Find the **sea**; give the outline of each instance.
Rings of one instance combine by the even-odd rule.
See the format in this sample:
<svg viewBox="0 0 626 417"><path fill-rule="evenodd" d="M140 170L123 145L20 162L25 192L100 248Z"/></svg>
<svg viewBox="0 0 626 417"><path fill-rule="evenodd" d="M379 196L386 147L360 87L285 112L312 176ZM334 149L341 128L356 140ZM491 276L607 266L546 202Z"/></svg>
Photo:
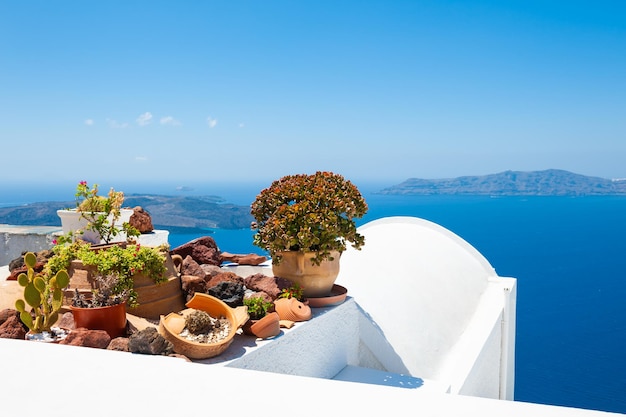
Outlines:
<svg viewBox="0 0 626 417"><path fill-rule="evenodd" d="M516 278L518 283L517 312L515 399L520 401L606 411L626 413L626 252L626 196L586 196L576 197L536 196L529 197L461 196L405 196L376 194L374 186L361 188L369 207L368 214L358 221L359 225L386 216L414 216L432 221L452 231L476 248L494 267L499 276ZM252 244L253 230L198 229L189 234L170 233L169 240L172 248L204 235L212 236L221 250L233 253L264 253ZM39 201L68 201L68 190L47 187L44 192L25 194L22 188L0 184L0 207ZM239 185L219 188L213 187L177 187L176 192L222 196L225 202L249 205L262 184ZM155 184L135 192L174 195L172 185Z"/></svg>

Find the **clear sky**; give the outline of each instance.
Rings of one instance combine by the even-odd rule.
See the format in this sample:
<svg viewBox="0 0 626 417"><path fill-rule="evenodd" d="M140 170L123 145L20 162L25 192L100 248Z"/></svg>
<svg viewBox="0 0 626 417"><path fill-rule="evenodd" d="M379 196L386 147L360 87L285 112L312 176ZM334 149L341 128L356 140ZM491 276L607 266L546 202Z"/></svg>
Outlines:
<svg viewBox="0 0 626 417"><path fill-rule="evenodd" d="M376 1L18 1L0 0L0 137L2 141L2 181L64 179L98 181L132 177L137 180L210 181L271 180L286 174L330 169L352 179L396 183L410 177L437 178L554 168L608 178L626 177L626 1L527 0L515 1L386 0Z"/></svg>

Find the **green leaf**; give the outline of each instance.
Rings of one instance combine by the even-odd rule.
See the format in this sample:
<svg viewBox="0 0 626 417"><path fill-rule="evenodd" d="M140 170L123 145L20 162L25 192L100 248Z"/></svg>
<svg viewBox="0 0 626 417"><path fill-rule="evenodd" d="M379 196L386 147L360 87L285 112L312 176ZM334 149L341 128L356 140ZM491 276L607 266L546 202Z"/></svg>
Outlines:
<svg viewBox="0 0 626 417"><path fill-rule="evenodd" d="M46 283L44 279L42 277L38 276L34 279L33 283L34 287L41 293L43 293L45 291L46 287Z"/></svg>
<svg viewBox="0 0 626 417"><path fill-rule="evenodd" d="M57 273L56 277L56 281L57 287L62 289L67 287L69 285L70 279L68 274L66 270L62 270Z"/></svg>
<svg viewBox="0 0 626 417"><path fill-rule="evenodd" d="M34 327L32 317L29 312L23 311L20 314L20 319L29 329L34 330Z"/></svg>
<svg viewBox="0 0 626 417"><path fill-rule="evenodd" d="M39 306L41 303L41 293L34 287L33 283L29 283L24 290L24 299L30 306L35 307Z"/></svg>

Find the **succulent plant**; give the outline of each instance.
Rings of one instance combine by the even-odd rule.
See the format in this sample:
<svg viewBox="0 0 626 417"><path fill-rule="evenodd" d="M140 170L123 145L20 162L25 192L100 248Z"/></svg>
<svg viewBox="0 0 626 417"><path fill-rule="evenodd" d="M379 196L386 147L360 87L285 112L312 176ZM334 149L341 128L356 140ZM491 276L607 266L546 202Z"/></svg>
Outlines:
<svg viewBox="0 0 626 417"><path fill-rule="evenodd" d="M52 326L56 323L63 301L63 291L69 284L69 276L66 270L60 270L54 275L50 277L35 272L35 267L37 260L34 253L29 252L24 255L24 262L27 267L27 272L19 274L17 281L24 289L24 299L18 299L14 305L19 312L21 321L34 333L40 333L46 331L50 331ZM30 311L26 308L30 305Z"/></svg>

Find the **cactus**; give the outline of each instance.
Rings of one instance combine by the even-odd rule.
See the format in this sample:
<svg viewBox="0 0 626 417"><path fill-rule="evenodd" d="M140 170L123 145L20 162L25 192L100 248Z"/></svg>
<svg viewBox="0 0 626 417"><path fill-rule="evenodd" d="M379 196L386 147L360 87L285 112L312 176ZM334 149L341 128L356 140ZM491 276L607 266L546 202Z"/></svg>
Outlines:
<svg viewBox="0 0 626 417"><path fill-rule="evenodd" d="M50 331L53 324L57 321L63 300L63 291L69 284L69 276L66 270L60 270L53 276L49 277L35 272L36 256L31 252L27 252L24 257L24 261L27 267L27 272L19 274L18 278L18 282L24 289L24 299L18 299L14 305L19 312L21 321L34 333L40 333L46 331ZM31 307L31 311L27 311L27 304Z"/></svg>

